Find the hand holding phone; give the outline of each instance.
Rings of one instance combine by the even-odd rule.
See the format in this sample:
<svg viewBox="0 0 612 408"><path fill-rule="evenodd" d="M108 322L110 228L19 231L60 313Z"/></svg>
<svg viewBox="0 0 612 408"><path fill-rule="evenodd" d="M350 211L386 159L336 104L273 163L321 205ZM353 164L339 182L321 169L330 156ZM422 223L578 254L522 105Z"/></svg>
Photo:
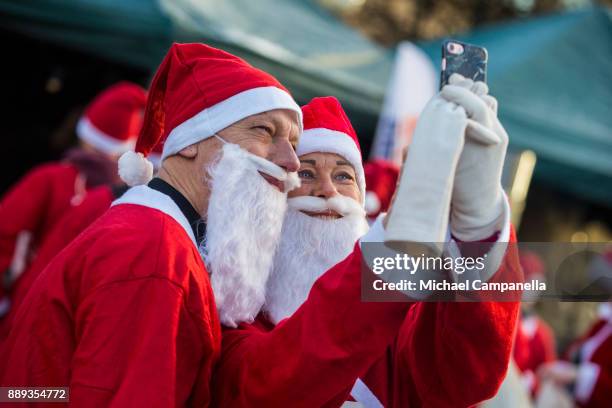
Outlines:
<svg viewBox="0 0 612 408"><path fill-rule="evenodd" d="M440 95L446 100L463 108L468 119L465 136L465 144L456 168L452 199L451 224L452 235L462 241L474 241L485 240L498 233L499 242L506 242L509 238L509 208L501 186L501 178L508 137L495 112L496 100L487 93L487 85L457 75L450 78L450 83L441 90ZM487 268L487 272L495 272L496 267Z"/></svg>

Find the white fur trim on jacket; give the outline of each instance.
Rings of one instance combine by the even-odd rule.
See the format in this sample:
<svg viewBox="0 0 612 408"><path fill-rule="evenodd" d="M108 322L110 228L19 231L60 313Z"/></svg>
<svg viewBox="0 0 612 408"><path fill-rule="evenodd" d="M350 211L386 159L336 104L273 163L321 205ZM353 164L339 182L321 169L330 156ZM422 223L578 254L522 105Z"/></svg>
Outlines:
<svg viewBox="0 0 612 408"><path fill-rule="evenodd" d="M592 394L598 379L600 371L599 365L591 362L584 362L578 368L577 375L575 383L574 392L576 400L584 404L588 402Z"/></svg>
<svg viewBox="0 0 612 408"><path fill-rule="evenodd" d="M164 213L173 219L182 227L193 243L197 247L193 231L187 219L175 202L169 196L149 187L145 185L129 188L120 198L112 202L111 206L126 204L133 204L156 209Z"/></svg>

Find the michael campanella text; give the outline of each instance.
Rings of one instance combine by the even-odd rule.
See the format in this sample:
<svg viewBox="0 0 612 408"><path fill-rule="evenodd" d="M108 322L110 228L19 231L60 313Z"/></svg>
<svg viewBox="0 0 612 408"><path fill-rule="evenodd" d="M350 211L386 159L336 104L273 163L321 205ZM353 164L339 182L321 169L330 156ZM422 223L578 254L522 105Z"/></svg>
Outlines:
<svg viewBox="0 0 612 408"><path fill-rule="evenodd" d="M513 291L546 291L546 283L538 280L532 280L528 282L488 282L480 280L465 281L461 282L438 281L434 279L428 280L421 280L417 282L405 280L403 279L397 282L386 282L381 279L373 281L373 289L377 291L419 291L496 291L500 292Z"/></svg>

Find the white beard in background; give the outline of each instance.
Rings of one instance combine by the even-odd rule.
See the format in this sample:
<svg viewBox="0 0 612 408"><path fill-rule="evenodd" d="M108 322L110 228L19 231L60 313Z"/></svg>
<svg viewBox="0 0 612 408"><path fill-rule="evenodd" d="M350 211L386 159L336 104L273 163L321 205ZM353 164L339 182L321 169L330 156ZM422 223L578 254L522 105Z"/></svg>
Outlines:
<svg viewBox="0 0 612 408"><path fill-rule="evenodd" d="M234 144L224 144L220 159L209 168L211 193L208 204L206 240L199 248L211 276L211 281L221 322L227 327L235 327L242 322L252 322L265 302L265 288L275 251L279 242L282 223L286 209L286 195L268 183L257 171L261 171L284 181L287 192L300 184L296 173L288 173L275 164L252 154Z"/></svg>
<svg viewBox="0 0 612 408"><path fill-rule="evenodd" d="M348 256L352 251L357 239L367 232L368 226L363 208L354 200L345 196L337 195L328 200L306 196L293 198L288 200L289 205L283 225L280 243L274 258L273 268L266 286L266 302L264 308L270 320L275 324L294 313L306 299L313 284L322 274ZM300 211L323 212L329 208L345 216L337 219L313 217Z"/></svg>

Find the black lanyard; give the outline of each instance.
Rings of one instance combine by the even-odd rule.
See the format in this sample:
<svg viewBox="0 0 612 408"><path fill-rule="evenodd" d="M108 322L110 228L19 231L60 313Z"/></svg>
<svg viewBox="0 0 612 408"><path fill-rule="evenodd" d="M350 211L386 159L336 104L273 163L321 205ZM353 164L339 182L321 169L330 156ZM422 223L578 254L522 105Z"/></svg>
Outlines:
<svg viewBox="0 0 612 408"><path fill-rule="evenodd" d="M186 198L177 190L172 186L160 178L153 178L148 184L149 187L162 193L170 197L175 203L186 218L193 231L197 244L201 243L205 237L206 231L206 223L202 220L200 215Z"/></svg>

